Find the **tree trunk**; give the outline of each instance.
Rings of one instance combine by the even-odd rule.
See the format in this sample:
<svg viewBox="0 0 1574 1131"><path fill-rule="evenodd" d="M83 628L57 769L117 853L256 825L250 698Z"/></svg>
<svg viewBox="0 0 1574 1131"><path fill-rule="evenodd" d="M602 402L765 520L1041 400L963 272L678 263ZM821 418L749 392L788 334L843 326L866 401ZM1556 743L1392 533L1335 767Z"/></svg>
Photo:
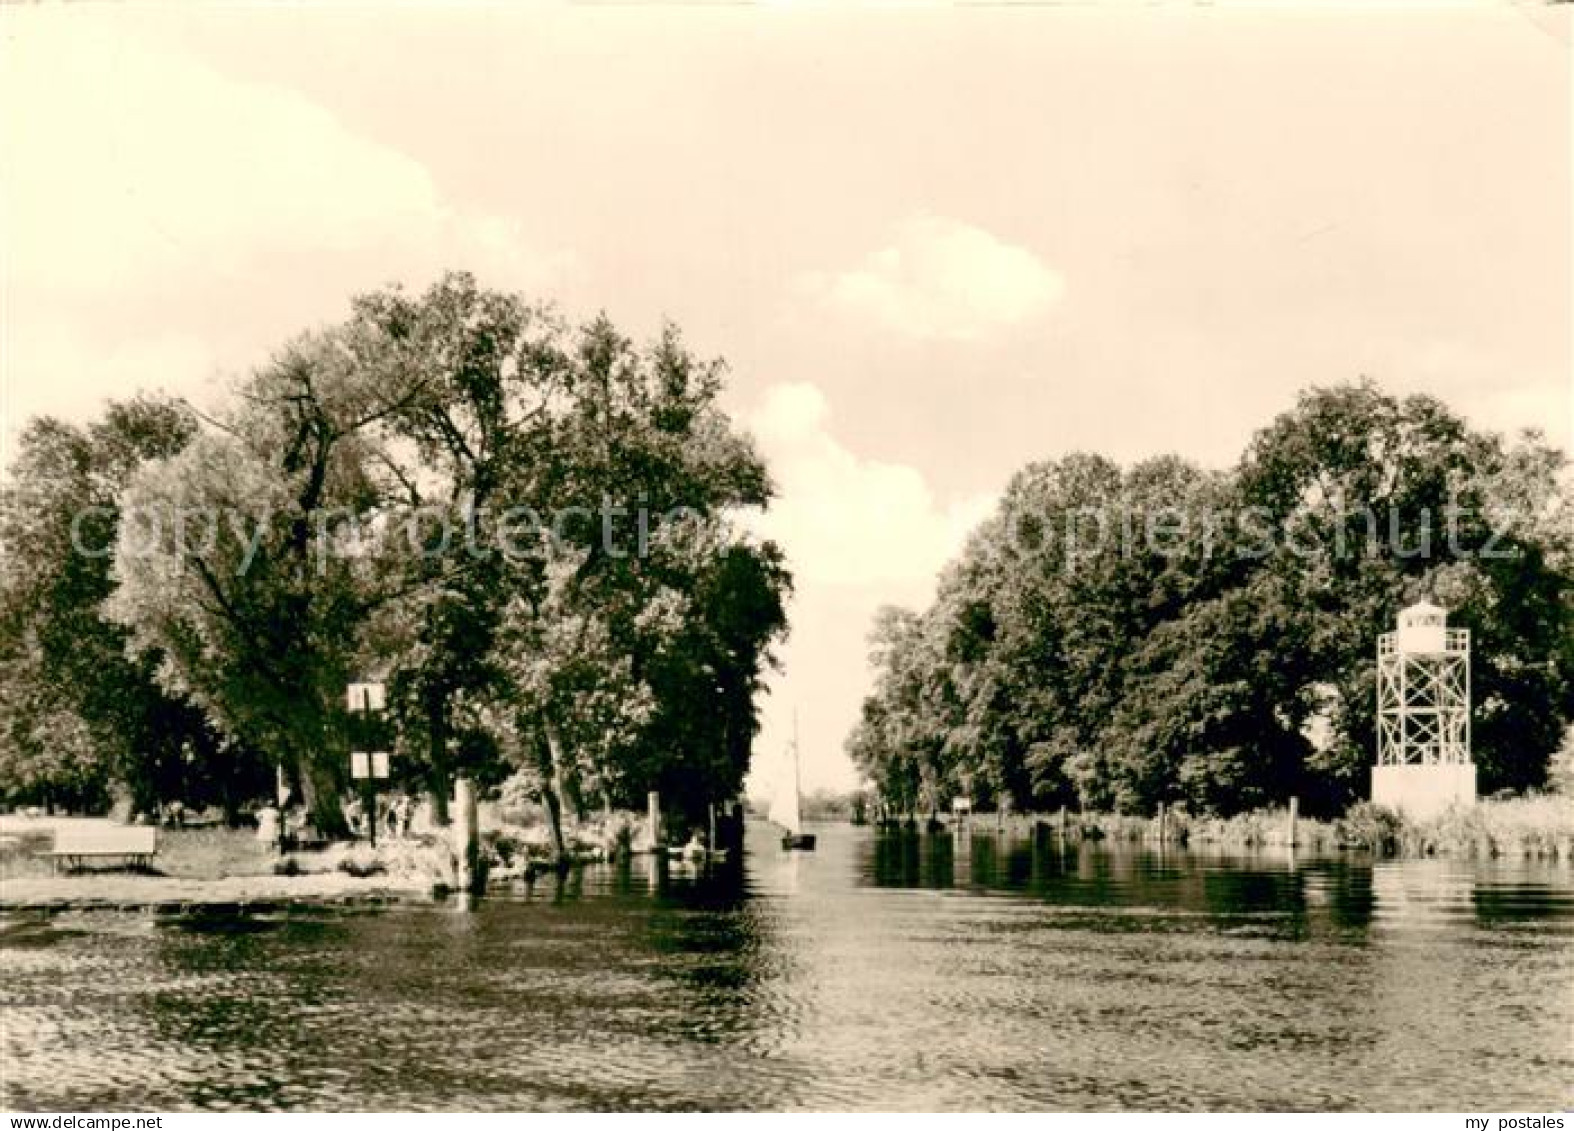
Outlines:
<svg viewBox="0 0 1574 1131"><path fill-rule="evenodd" d="M562 760L562 752L560 735L554 723L548 722L544 725L546 762L543 775L543 794L546 801L555 850L559 861L565 860L568 854L562 826L562 789L560 771Z"/></svg>
<svg viewBox="0 0 1574 1131"><path fill-rule="evenodd" d="M223 776L220 788L220 802L225 827L233 829L240 827L240 802L236 794L236 782L238 774L236 768L232 766Z"/></svg>
<svg viewBox="0 0 1574 1131"><path fill-rule="evenodd" d="M312 824L319 834L328 839L341 839L348 836L349 830L340 802L338 784L332 773L316 763L308 756L299 756L296 761L296 768L303 795L302 800Z"/></svg>
<svg viewBox="0 0 1574 1131"><path fill-rule="evenodd" d="M427 713L430 769L428 779L433 823L439 827L447 827L450 822L448 802L452 789L452 784L448 759L448 721L445 698L438 692L430 692L427 697Z"/></svg>

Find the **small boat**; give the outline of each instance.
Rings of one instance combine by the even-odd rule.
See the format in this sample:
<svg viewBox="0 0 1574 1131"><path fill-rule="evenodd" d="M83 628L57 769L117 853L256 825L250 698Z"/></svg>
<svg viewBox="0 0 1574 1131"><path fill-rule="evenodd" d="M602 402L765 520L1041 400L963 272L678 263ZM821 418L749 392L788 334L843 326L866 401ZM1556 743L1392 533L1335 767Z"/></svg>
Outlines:
<svg viewBox="0 0 1574 1131"><path fill-rule="evenodd" d="M796 715L795 714L793 739L788 749L789 773L775 792L767 818L783 829L782 846L784 851L798 850L811 851L816 848L816 835L803 832L800 802L801 788L799 763Z"/></svg>

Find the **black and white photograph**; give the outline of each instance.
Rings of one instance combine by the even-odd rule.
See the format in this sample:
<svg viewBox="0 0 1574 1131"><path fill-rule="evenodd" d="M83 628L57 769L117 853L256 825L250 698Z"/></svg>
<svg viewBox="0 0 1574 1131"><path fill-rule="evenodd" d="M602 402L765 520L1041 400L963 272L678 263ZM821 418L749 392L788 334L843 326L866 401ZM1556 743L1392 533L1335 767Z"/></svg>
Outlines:
<svg viewBox="0 0 1574 1131"><path fill-rule="evenodd" d="M1574 1087L1574 5L1521 2L482 3L35 3L0 6L0 1106L11 1128L181 1129L258 1113L1055 1113L1079 1123L1197 1113L1432 1114L1451 1131L1569 1130Z"/></svg>

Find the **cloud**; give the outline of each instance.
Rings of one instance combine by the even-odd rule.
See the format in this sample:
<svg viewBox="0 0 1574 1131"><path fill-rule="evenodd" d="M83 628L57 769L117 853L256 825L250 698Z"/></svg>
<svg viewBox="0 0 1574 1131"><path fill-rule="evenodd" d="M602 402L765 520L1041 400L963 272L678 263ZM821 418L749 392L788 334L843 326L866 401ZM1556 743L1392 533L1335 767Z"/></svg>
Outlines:
<svg viewBox="0 0 1574 1131"><path fill-rule="evenodd" d="M57 292L112 289L175 270L194 258L221 270L240 265L271 237L332 247L362 242L391 220L429 215L437 208L432 183L417 163L348 134L329 114L289 91L226 79L193 58L125 35L113 23L46 20L22 22L5 85L7 280Z"/></svg>
<svg viewBox="0 0 1574 1131"><path fill-rule="evenodd" d="M134 34L122 21L78 18L71 12L8 24L15 38L4 80L6 280L55 291L111 290L193 267L207 272L236 270L283 245L333 253L378 246L396 260L433 250L501 265L521 259L516 229L499 217L466 215L446 207L426 168L402 152L354 133L324 109L289 88L228 77L180 49Z"/></svg>
<svg viewBox="0 0 1574 1131"><path fill-rule="evenodd" d="M7 340L0 366L10 427L35 411L68 413L148 384L186 393L221 369L247 369L285 338L344 309L346 295L398 279L419 287L447 268L469 267L491 286L545 290L575 268L571 255L532 248L513 220L454 206L418 159L355 130L292 88L221 73L196 55L147 33L145 22L92 11L27 12L7 20L7 64L0 72L0 277Z"/></svg>
<svg viewBox="0 0 1574 1131"><path fill-rule="evenodd" d="M803 582L834 585L895 587L897 598L930 587L940 567L959 550L968 532L987 514L994 501L985 495L942 506L921 473L910 466L867 459L845 448L828 430L829 406L820 389L806 382L773 385L748 422L777 481L780 496L760 521L760 531L778 540L788 551L796 576Z"/></svg>
<svg viewBox="0 0 1574 1131"><path fill-rule="evenodd" d="M863 669L867 632L880 605L892 603L918 608L931 600L940 567L959 553L967 536L995 505L992 496L976 496L942 504L921 472L910 466L864 458L847 449L833 434L830 405L821 390L808 382L774 384L746 420L776 480L780 495L753 524L757 533L776 539L785 549L795 578L790 610L791 634L779 651L784 671L769 678L756 750L762 752L749 789L762 794L772 786L780 750L801 730L802 772L806 788L851 789L858 777L842 752L843 740L856 723L867 682Z"/></svg>
<svg viewBox="0 0 1574 1131"><path fill-rule="evenodd" d="M1062 277L1028 250L1007 243L988 232L958 221L922 214L900 225L894 243L869 255L858 267L836 274L811 274L802 281L807 289L834 308L850 316L871 319L891 329L919 338L977 340L1043 317L1059 303L1066 289Z"/></svg>
<svg viewBox="0 0 1574 1131"><path fill-rule="evenodd" d="M43 322L10 336L3 361L5 373L27 374L29 386L23 399L33 405L46 400L49 413L82 420L95 414L104 395L128 396L139 390L178 393L189 390L219 371L219 362L210 346L196 337L176 334L152 333L105 348L89 348L82 339L55 323ZM19 412L14 423L24 423ZM91 374L91 383L81 379Z"/></svg>

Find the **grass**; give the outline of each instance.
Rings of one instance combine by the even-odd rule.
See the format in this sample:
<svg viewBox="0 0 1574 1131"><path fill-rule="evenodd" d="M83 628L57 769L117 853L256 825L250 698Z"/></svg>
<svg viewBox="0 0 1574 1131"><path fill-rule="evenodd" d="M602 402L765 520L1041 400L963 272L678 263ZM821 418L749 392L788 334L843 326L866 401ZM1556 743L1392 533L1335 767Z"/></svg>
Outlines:
<svg viewBox="0 0 1574 1131"><path fill-rule="evenodd" d="M156 853L150 873L178 878L208 879L272 873L277 854L258 841L253 830L204 827L196 829L160 829ZM55 871L52 861L45 855L53 846L53 833L46 828L11 831L0 850L0 880L52 875ZM81 871L108 870L112 864L90 864Z"/></svg>
<svg viewBox="0 0 1574 1131"><path fill-rule="evenodd" d="M362 842L332 844L320 850L300 851L281 856L277 850L258 840L253 830L215 827L191 829L172 828L159 830L157 852L147 873L180 879L215 880L231 877L294 875L339 871L359 878L387 873L416 874L439 871L435 857L447 855L427 839L384 840L375 850ZM0 881L52 876L56 869L46 853L53 847L53 832L46 827L31 828L12 824L0 844ZM90 864L80 874L113 870L125 873L130 869Z"/></svg>
<svg viewBox="0 0 1574 1131"><path fill-rule="evenodd" d="M1574 860L1574 799L1563 795L1532 795L1527 797L1484 800L1469 808L1455 808L1425 821L1415 821L1367 802L1356 806L1338 823L1343 843L1383 854L1406 856L1452 856L1485 858Z"/></svg>
<svg viewBox="0 0 1574 1131"><path fill-rule="evenodd" d="M1471 808L1452 810L1428 822L1400 822L1396 849L1403 855L1437 855L1574 860L1574 800L1566 796L1538 795L1519 798L1484 801Z"/></svg>
<svg viewBox="0 0 1574 1131"><path fill-rule="evenodd" d="M1482 800L1472 807L1455 809L1425 821L1416 821L1363 801L1339 818L1331 821L1299 816L1295 829L1296 848L1312 853L1351 849L1366 850L1382 855L1574 860L1574 798L1561 794ZM1168 813L1162 837L1168 841L1192 845L1247 849L1288 846L1288 810L1282 807L1256 810L1228 817L1196 816L1177 810ZM1157 818L1117 814L1085 813L1068 817L1067 834L1076 838L1124 843L1154 842L1161 838ZM1058 828L1058 816L1041 822ZM985 827L991 818L980 816L980 827Z"/></svg>
<svg viewBox="0 0 1574 1131"><path fill-rule="evenodd" d="M1242 848L1283 847L1289 844L1288 808L1273 808L1250 811L1226 818L1190 815L1180 809L1167 812L1162 835L1157 818L1116 814L1084 814L1071 819L1070 828L1072 835L1115 842L1136 843L1162 839L1176 843ZM1297 819L1295 837L1297 847L1309 851L1331 851L1340 845L1336 824L1302 816Z"/></svg>
<svg viewBox="0 0 1574 1131"><path fill-rule="evenodd" d="M254 830L206 826L198 828L160 828L152 868L132 870L112 863L90 863L72 875L112 872L129 876L135 871L175 879L208 881L242 877L290 877L337 872L356 878L383 876L400 879L423 878L445 886L453 886L453 857L444 833L381 840L375 849L363 841L334 843L318 849L282 854L257 838ZM0 824L0 881L53 878L56 868L47 854L53 847L55 824L78 819L5 817ZM555 858L544 813L508 814L525 820L483 833L482 860L495 869L511 865L522 874ZM644 818L636 813L615 813L607 817L599 816L566 829L570 860L603 859L629 849ZM500 814L489 814L495 824Z"/></svg>
<svg viewBox="0 0 1574 1131"><path fill-rule="evenodd" d="M1288 847L1290 843L1289 812L1286 807L1252 811L1227 818L1192 818L1187 831L1188 842L1253 847ZM1337 823L1298 816L1295 826L1294 839L1296 849L1312 852L1333 851L1341 845Z"/></svg>

